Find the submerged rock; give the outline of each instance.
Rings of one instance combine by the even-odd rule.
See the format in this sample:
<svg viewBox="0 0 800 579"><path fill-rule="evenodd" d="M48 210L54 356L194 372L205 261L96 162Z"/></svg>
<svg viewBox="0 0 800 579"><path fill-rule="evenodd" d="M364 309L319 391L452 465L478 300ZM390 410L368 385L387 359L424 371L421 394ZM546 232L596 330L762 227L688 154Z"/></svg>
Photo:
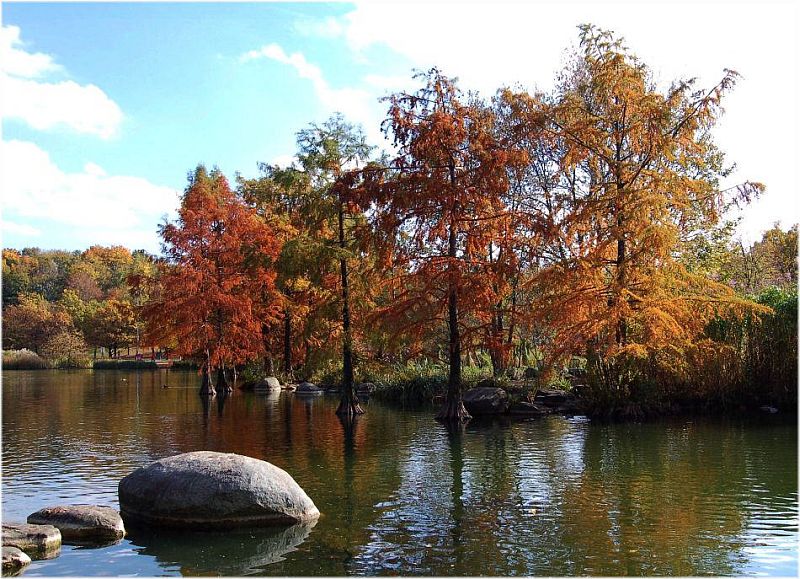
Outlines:
<svg viewBox="0 0 800 579"><path fill-rule="evenodd" d="M258 392L261 391L273 391L280 390L281 386L279 380L275 377L270 376L256 383L253 389Z"/></svg>
<svg viewBox="0 0 800 579"><path fill-rule="evenodd" d="M121 511L126 520L161 526L200 528L229 528L245 526L287 525L317 519L320 513L310 498L288 473L268 462L244 456L206 451L197 451L161 459L126 476L119 484L119 498Z"/></svg>
<svg viewBox="0 0 800 579"><path fill-rule="evenodd" d="M122 519L117 511L110 507L90 505L67 505L63 506L46 507L28 516L27 523L37 525L51 525L59 529L63 543L94 544L106 544L115 542L125 537L125 529Z"/></svg>
<svg viewBox="0 0 800 579"><path fill-rule="evenodd" d="M33 559L42 559L53 558L59 554L62 542L62 537L59 529L51 525L38 525L22 523L2 523L2 542L3 546L15 547L21 550Z"/></svg>
<svg viewBox="0 0 800 579"><path fill-rule="evenodd" d="M307 395L316 394L320 394L324 393L324 390L309 382L302 382L296 387L295 394Z"/></svg>
<svg viewBox="0 0 800 579"><path fill-rule="evenodd" d="M492 387L476 387L465 392L463 396L463 403L467 410L471 415L494 414L502 413L506 411L509 402L508 395L502 388Z"/></svg>
<svg viewBox="0 0 800 579"><path fill-rule="evenodd" d="M522 402L518 402L512 405L509 409L509 413L513 415L526 416L543 416L551 414L553 411L551 408L524 401Z"/></svg>
<svg viewBox="0 0 800 579"><path fill-rule="evenodd" d="M3 546L2 549L2 572L3 576L16 575L25 567L31 563L31 558L17 547Z"/></svg>

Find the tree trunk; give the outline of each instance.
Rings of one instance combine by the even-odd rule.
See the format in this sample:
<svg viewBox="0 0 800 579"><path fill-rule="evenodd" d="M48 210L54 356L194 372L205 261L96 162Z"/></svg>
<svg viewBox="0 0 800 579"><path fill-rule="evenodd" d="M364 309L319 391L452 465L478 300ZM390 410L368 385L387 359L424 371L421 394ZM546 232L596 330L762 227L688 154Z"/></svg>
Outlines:
<svg viewBox="0 0 800 579"><path fill-rule="evenodd" d="M208 366L204 365L202 373L202 380L200 389L199 394L202 396L216 396L216 391L212 382L210 378L210 374Z"/></svg>
<svg viewBox="0 0 800 579"><path fill-rule="evenodd" d="M624 232L620 231L617 241L617 257L616 262L618 291L620 295L617 299L621 299L621 293L624 288L626 283L625 274L625 266L626 248ZM627 320L622 316L617 323L616 334L616 343L621 346L627 345ZM623 222L623 215L620 213L617 218L618 225L621 229Z"/></svg>
<svg viewBox="0 0 800 579"><path fill-rule="evenodd" d="M453 261L457 258L456 231L456 224L454 218L450 224L448 255L450 262L451 275L449 277L448 299L449 369L448 386L445 401L436 416L437 420L454 420L461 421L471 418L463 404L462 395L461 372L461 346L458 322L458 307L457 290L452 270L454 266ZM454 168L451 166L451 181L454 182Z"/></svg>
<svg viewBox="0 0 800 579"><path fill-rule="evenodd" d="M228 382L225 375L224 368L220 366L217 372L217 389L218 393L223 394L232 393L233 389Z"/></svg>
<svg viewBox="0 0 800 579"><path fill-rule="evenodd" d="M284 370L287 375L287 380L292 374L292 362L291 339L291 316L287 307L284 311Z"/></svg>
<svg viewBox="0 0 800 579"><path fill-rule="evenodd" d="M343 343L343 379L340 403L335 413L340 416L355 416L364 412L360 405L355 393L354 377L352 359L352 337L350 321L348 276L346 259L343 253L340 261L342 288L342 297ZM344 216L343 205L340 199L338 211L339 241L340 249L345 251L344 222Z"/></svg>
<svg viewBox="0 0 800 579"><path fill-rule="evenodd" d="M502 304L498 303L495 307L495 311L492 317L492 321L490 327L490 333L491 331L489 352L492 365L493 378L499 378L507 368L504 339L504 332Z"/></svg>

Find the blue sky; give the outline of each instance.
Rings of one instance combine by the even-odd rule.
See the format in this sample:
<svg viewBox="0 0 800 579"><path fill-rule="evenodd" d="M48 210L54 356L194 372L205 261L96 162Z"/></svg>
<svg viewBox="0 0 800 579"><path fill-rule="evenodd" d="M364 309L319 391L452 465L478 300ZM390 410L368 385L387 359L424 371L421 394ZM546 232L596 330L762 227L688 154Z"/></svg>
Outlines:
<svg viewBox="0 0 800 579"><path fill-rule="evenodd" d="M797 10L794 4L734 4L722 11L714 4L691 7L691 17L667 4L632 10L630 4L490 5L435 5L235 3L38 4L3 3L0 63L3 73L2 129L3 246L82 249L95 242L158 251L157 225L165 214L174 214L187 172L199 162L218 166L233 180L234 172L256 176L258 161L286 163L294 151L295 132L337 110L364 127L373 144L382 145L379 126L386 109L377 98L397 89L413 89L411 69L439 65L448 75L460 77L463 88L480 90L488 96L504 83L548 88L566 49L576 41L576 24L589 21L617 31L665 83L679 76L698 76L706 87L718 81L724 67L737 69L745 77L732 95L716 138L719 144L740 167L730 184L746 179L765 181L769 192L745 212L742 236L751 240L777 219L787 226L797 220L797 104L798 100Z"/></svg>

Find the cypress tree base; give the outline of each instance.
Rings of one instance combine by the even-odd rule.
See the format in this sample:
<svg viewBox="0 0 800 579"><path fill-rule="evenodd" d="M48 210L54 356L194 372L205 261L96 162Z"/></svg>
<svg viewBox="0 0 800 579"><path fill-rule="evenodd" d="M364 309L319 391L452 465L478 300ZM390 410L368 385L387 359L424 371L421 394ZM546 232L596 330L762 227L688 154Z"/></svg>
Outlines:
<svg viewBox="0 0 800 579"><path fill-rule="evenodd" d="M203 372L203 374L199 395L203 396L212 397L216 395L216 391L211 381L207 372Z"/></svg>
<svg viewBox="0 0 800 579"><path fill-rule="evenodd" d="M358 401L347 399L342 399L335 413L341 417L348 418L352 418L358 415L364 414L364 410L360 406Z"/></svg>
<svg viewBox="0 0 800 579"><path fill-rule="evenodd" d="M217 378L217 390L220 394L225 393L229 393L233 392L233 389L226 379L225 372L222 368L219 368Z"/></svg>
<svg viewBox="0 0 800 579"><path fill-rule="evenodd" d="M439 410L435 418L441 421L456 421L461 422L469 420L472 418L466 409L461 399L460 398L455 400L446 400L445 402Z"/></svg>
<svg viewBox="0 0 800 579"><path fill-rule="evenodd" d="M199 393L199 395L203 396L212 397L216 396L216 391L212 384L207 386L201 386Z"/></svg>

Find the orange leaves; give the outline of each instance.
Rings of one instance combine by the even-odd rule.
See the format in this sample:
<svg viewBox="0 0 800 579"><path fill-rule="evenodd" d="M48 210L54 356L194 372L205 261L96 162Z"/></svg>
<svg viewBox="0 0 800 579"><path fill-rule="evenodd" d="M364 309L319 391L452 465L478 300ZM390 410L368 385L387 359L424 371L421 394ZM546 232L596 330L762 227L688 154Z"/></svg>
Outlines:
<svg viewBox="0 0 800 579"><path fill-rule="evenodd" d="M716 86L705 92L695 90L695 80L676 82L665 95L655 89L646 67L627 51L611 33L587 26L581 28L582 51L560 79L559 90L550 97L502 92L498 99L504 130L529 151L528 163L512 174L522 193L520 203L536 229L529 237L531 253L542 266L527 286L535 295L534 317L544 323L552 335L552 360L563 354L578 354L589 342L600 355L640 358L658 351L685 352L701 337L708 321L719 312L741 312L748 307L723 286L693 277L675 262L681 240L690 232L714 225L732 192L745 200L761 191L762 185L747 182L730 192L720 191L717 184L727 171L708 133L721 112L721 100L737 79L730 70Z"/></svg>
<svg viewBox="0 0 800 579"><path fill-rule="evenodd" d="M211 366L243 362L263 354L262 324L278 320L280 303L275 284L276 274L272 266L278 255L280 243L268 226L248 207L235 197L223 175L216 170L209 174L200 165L192 177L183 197L177 223L164 225L161 230L168 263L163 265L161 282L163 287L161 296L144 310L155 339L163 342L172 337L178 337L178 354L197 357L207 351Z"/></svg>
<svg viewBox="0 0 800 579"><path fill-rule="evenodd" d="M499 140L495 130L495 116L491 110L476 102L465 103L453 80L434 69L415 77L425 82L416 94L399 94L389 98L390 106L384 130L393 136L400 153L379 176L377 170L365 170L354 194L362 206L369 206L373 234L384 266L402 267L403 291L382 308L385 319L400 332L427 325L429 332L442 325L450 294L456 299L460 332L466 332L467 324L485 323L509 284L501 277L507 273L498 261L497 251L514 234L507 207L502 198L508 191L508 168L527 159L524 152ZM512 251L503 252L503 263L510 264L516 259Z"/></svg>

